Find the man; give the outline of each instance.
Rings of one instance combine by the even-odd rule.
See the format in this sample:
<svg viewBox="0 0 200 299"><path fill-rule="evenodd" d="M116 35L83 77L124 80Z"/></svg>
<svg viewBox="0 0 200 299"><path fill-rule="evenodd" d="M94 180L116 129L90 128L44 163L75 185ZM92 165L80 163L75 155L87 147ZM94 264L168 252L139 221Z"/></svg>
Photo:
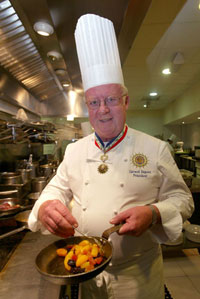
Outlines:
<svg viewBox="0 0 200 299"><path fill-rule="evenodd" d="M173 133L167 140L167 144L170 151L174 159L174 157L175 153L173 145L174 140L176 137Z"/></svg>
<svg viewBox="0 0 200 299"><path fill-rule="evenodd" d="M113 247L113 256L110 265L96 278L81 284L81 298L94 299L117 299L121 298L132 299L164 299L164 289L162 256L159 244L169 239L174 241L181 234L183 221L189 217L193 210L193 203L191 195L178 170L165 142L129 128L125 123L129 100L128 93L124 85L117 46L112 23L108 20L94 15L85 15L79 19L75 33L77 49L90 122L96 132L67 147L64 159L59 167L56 175L44 190L35 205L29 219L29 227L34 231L39 229L43 232L49 231L62 237L73 235L74 231L71 225L77 226L85 233L92 236L101 236L104 230L112 224L124 223L118 234L114 233L110 237ZM68 208L73 198L72 211Z"/></svg>

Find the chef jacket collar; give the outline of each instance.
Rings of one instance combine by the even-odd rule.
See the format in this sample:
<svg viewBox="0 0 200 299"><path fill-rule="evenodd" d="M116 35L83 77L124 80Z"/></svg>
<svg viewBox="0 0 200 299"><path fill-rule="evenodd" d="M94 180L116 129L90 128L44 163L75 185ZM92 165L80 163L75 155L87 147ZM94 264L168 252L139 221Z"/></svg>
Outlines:
<svg viewBox="0 0 200 299"><path fill-rule="evenodd" d="M120 132L116 137L112 138L109 142L106 142L104 143L98 134L95 132L95 135L105 150L117 137L122 133Z"/></svg>

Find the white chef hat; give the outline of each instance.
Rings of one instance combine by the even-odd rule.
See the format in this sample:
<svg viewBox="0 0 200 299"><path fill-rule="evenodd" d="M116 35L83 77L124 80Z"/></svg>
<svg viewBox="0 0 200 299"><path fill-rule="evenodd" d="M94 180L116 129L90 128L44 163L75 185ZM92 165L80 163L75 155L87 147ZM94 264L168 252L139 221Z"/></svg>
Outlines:
<svg viewBox="0 0 200 299"><path fill-rule="evenodd" d="M84 91L96 86L113 83L120 84L124 85L124 81L121 66L117 42L114 28L113 23L109 20L105 18L92 14L87 14L80 17L77 23L75 34L75 38L77 51L81 73Z"/></svg>
<svg viewBox="0 0 200 299"><path fill-rule="evenodd" d="M169 140L174 141L176 139L176 135L172 134L168 139Z"/></svg>

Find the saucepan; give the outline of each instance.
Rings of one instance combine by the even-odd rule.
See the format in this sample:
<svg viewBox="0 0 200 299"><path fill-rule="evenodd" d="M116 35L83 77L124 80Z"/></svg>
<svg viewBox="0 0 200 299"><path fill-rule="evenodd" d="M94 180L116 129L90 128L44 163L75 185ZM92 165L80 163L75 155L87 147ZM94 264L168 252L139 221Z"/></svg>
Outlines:
<svg viewBox="0 0 200 299"><path fill-rule="evenodd" d="M119 230L122 225L123 224L119 224L108 229L103 232L102 237L97 237L75 236L64 239L59 240L51 244L45 248L41 250L37 256L35 261L36 267L40 274L47 280L55 284L59 285L63 285L70 284L75 285L87 280L91 279L101 273L106 267L109 263L112 257L112 244L108 240L109 236L114 232L120 231ZM67 245L78 244L83 240L87 240L93 244L98 242L98 245L100 245L105 257L105 261L100 265L90 271L76 274L72 274L65 269L63 257L59 257L56 252L56 249L66 247Z"/></svg>
<svg viewBox="0 0 200 299"><path fill-rule="evenodd" d="M28 218L31 211L32 210L27 210L22 212L21 212L14 216L14 218L19 225L20 223L20 227L9 232L2 235L0 235L0 239L2 239L15 234L20 232L26 229L28 229Z"/></svg>

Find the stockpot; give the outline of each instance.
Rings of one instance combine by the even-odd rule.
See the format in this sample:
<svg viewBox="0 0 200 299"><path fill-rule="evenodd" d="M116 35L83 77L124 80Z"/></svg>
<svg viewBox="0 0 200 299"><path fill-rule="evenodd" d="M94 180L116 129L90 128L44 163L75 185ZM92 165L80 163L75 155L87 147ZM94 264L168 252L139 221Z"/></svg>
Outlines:
<svg viewBox="0 0 200 299"><path fill-rule="evenodd" d="M31 189L33 193L38 192L42 192L42 191L46 185L47 183L46 177L42 176L40 177L36 177L32 179L31 184Z"/></svg>
<svg viewBox="0 0 200 299"><path fill-rule="evenodd" d="M19 172L5 172L1 173L1 183L7 185L21 184L23 183L21 173Z"/></svg>

